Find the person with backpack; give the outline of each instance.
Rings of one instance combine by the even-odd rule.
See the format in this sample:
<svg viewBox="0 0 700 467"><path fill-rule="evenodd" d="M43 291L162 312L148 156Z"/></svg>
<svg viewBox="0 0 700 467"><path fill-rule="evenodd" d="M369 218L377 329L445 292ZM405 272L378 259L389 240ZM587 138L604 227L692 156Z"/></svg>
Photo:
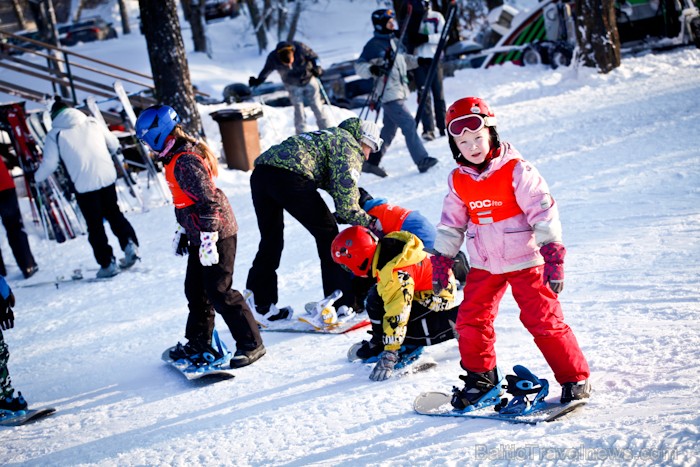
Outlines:
<svg viewBox="0 0 700 467"><path fill-rule="evenodd" d="M126 218L118 205L116 187L117 173L112 156L120 149L119 140L106 127L93 118L76 109L72 108L64 101L57 99L52 106L51 113L53 128L47 133L43 150L43 159L33 176L36 182L43 182L58 168L59 160L63 162L76 192L76 200L87 225L88 240L93 250L94 256L100 267L96 274L97 278L107 278L117 275L121 268L130 268L140 259L138 238L132 226ZM104 228L104 219L108 222L120 245L125 254L118 265Z"/></svg>
<svg viewBox="0 0 700 467"><path fill-rule="evenodd" d="M561 403L589 397L590 389L588 364L570 327L565 323L558 295L563 290L565 248L562 241L562 229L557 205L543 177L510 143L501 142L496 127L496 116L484 100L476 97L466 97L455 102L447 110L446 123L450 148L458 166L450 174L434 248L437 254L431 257L435 291L449 285L449 272L455 255L465 239L471 266L456 324L462 367L467 373L459 377L466 383L462 389L454 388L451 404L459 411L469 411L500 403L503 386L503 375L497 366L494 325L500 301L509 286L520 309L520 320L530 333L562 388Z"/></svg>
<svg viewBox="0 0 700 467"><path fill-rule="evenodd" d="M188 342L184 345L179 344L170 354L174 360L185 358L195 363L198 359L212 357L216 360L223 357L212 345L216 311L221 315L236 343L236 350L230 361L230 368L238 368L252 364L266 354L258 326L242 294L232 287L237 244L238 223L227 197L213 182L218 173L218 159L204 142L188 134L180 124L180 117L171 106L157 105L148 108L139 115L135 127L137 137L152 150L163 163L167 183L172 193L176 219L178 224L173 241L173 250L176 255L189 255L184 285L189 311L185 333Z"/></svg>
<svg viewBox="0 0 700 467"><path fill-rule="evenodd" d="M437 164L438 160L429 156L418 134L414 120L405 103L410 93L408 86L407 71L416 67L425 60L400 52L398 40L395 36L396 25L394 11L390 9L378 9L373 12L371 17L374 28L374 35L365 45L359 58L354 65L356 73L361 77L374 79L373 103L376 111L383 110L383 126L379 136L385 141L380 151L372 153L362 168L363 172L373 174L383 178L387 176L386 171L378 165L400 128L404 136L409 153L419 172L424 173Z"/></svg>
<svg viewBox="0 0 700 467"><path fill-rule="evenodd" d="M307 101L315 116L320 130L333 126L324 109L321 91L322 84L318 78L322 75L323 70L318 61L318 55L306 44L296 41L283 41L278 43L275 49L268 55L264 66L257 77L251 76L248 83L251 87L260 86L273 71L278 72L287 91L294 110L294 118L296 134L307 132L305 109L305 101Z"/></svg>

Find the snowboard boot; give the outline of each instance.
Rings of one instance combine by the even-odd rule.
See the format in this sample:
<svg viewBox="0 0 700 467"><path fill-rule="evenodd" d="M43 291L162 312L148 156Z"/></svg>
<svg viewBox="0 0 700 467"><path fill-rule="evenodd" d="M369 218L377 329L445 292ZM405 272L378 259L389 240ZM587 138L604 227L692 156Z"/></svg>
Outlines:
<svg viewBox="0 0 700 467"><path fill-rule="evenodd" d="M282 309L278 309L275 304L263 305L256 305L253 292L249 289L245 289L242 294L249 308L258 314L254 316L258 323L266 327L270 325L272 322L291 319L293 315L293 311L291 307L283 307Z"/></svg>
<svg viewBox="0 0 700 467"><path fill-rule="evenodd" d="M588 379L577 382L571 382L562 384L562 395L560 401L563 405L564 404L577 400L585 399L590 397L591 386Z"/></svg>
<svg viewBox="0 0 700 467"><path fill-rule="evenodd" d="M379 343L371 341L363 340L362 342L353 345L348 353L349 360L361 360L365 363L371 363L376 362L379 356L384 349L384 345L380 342Z"/></svg>
<svg viewBox="0 0 700 467"><path fill-rule="evenodd" d="M0 399L0 411L6 411L15 412L27 409L28 405L26 401L20 392L17 393L17 397L13 397L12 395L14 391L7 396Z"/></svg>
<svg viewBox="0 0 700 467"><path fill-rule="evenodd" d="M459 411L467 412L498 404L503 393L502 384L502 376L498 367L483 373L478 373L467 371L467 375L462 375L458 377L465 382L465 387L461 390L453 386L453 395L451 401L452 406Z"/></svg>
<svg viewBox="0 0 700 467"><path fill-rule="evenodd" d="M113 256L111 262L106 266L101 267L97 272L96 277L101 279L105 278L109 278L117 275L120 271L117 265L116 260Z"/></svg>
<svg viewBox="0 0 700 467"><path fill-rule="evenodd" d="M215 364L223 358L222 354L208 343L204 341L192 340L183 346L182 344L178 343L175 349L171 350L170 357L174 360L187 360L196 366L203 366Z"/></svg>
<svg viewBox="0 0 700 467"><path fill-rule="evenodd" d="M249 365L260 359L260 358L266 354L266 350L263 344L255 349L250 350L238 349L233 356L230 361L230 366L232 369L244 367Z"/></svg>
<svg viewBox="0 0 700 467"><path fill-rule="evenodd" d="M125 269L132 267L137 261L141 259L139 255L138 247L132 239L129 240L124 250L125 257L119 260L119 264L120 268Z"/></svg>

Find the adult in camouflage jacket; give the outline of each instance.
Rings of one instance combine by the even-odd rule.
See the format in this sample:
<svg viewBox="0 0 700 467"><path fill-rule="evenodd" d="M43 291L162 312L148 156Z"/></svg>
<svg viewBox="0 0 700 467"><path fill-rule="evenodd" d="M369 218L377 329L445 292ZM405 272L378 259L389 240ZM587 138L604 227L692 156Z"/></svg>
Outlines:
<svg viewBox="0 0 700 467"><path fill-rule="evenodd" d="M344 294L336 304L357 307L351 284L352 277L331 259L330 244L338 233L336 220L317 190L322 189L329 193L333 199L337 213L350 224L368 227L376 231L380 229L378 223L359 206L358 182L362 165L371 152L381 146L378 127L370 122L351 117L336 127L291 137L266 151L257 158L251 180L251 192L261 238L258 250L247 279L247 288L253 292L258 313L266 315L278 300L277 273L283 248L283 211L287 211L314 236L321 265L323 288L326 297L339 288Z"/></svg>

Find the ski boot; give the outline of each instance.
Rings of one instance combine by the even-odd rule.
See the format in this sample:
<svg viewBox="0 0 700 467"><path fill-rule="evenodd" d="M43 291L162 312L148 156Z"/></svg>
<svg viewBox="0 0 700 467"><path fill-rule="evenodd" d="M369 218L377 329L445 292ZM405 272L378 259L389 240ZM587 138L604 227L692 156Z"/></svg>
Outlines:
<svg viewBox="0 0 700 467"><path fill-rule="evenodd" d="M549 384L547 380L538 378L527 369L520 365L516 365L513 369L516 375L506 375L507 385L507 392L514 398L505 404L506 398L497 406L501 415L526 415L536 410L545 405L544 399L548 394Z"/></svg>
<svg viewBox="0 0 700 467"><path fill-rule="evenodd" d="M13 391L8 395L0 399L0 413L6 412L4 413L10 412L15 413L19 411L27 410L28 405L26 401L20 392L17 393L17 397L12 397Z"/></svg>
<svg viewBox="0 0 700 467"><path fill-rule="evenodd" d="M458 377L465 382L465 387L461 390L453 386L453 395L451 401L452 405L456 411L465 412L469 412L486 407L496 405L500 402L500 398L503 393L502 383L503 377L498 367L483 373L478 373L467 371L467 375L462 375Z"/></svg>
<svg viewBox="0 0 700 467"><path fill-rule="evenodd" d="M588 398L590 397L591 386L588 379L577 382L571 382L562 384L562 395L560 401L563 405L564 404L577 400Z"/></svg>

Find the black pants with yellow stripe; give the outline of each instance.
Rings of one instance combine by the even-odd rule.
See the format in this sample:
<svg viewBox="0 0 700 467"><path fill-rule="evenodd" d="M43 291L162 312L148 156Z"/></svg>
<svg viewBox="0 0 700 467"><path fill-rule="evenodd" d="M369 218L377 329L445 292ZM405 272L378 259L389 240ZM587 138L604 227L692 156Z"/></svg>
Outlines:
<svg viewBox="0 0 700 467"><path fill-rule="evenodd" d="M407 329L404 345L419 346L429 346L438 344L446 341L455 338L454 328L457 316L458 306L439 312L433 311L414 301L412 307ZM376 285L369 290L366 301L366 310L372 325L372 343L381 344L384 332L382 326L385 310L383 301L379 294Z"/></svg>

